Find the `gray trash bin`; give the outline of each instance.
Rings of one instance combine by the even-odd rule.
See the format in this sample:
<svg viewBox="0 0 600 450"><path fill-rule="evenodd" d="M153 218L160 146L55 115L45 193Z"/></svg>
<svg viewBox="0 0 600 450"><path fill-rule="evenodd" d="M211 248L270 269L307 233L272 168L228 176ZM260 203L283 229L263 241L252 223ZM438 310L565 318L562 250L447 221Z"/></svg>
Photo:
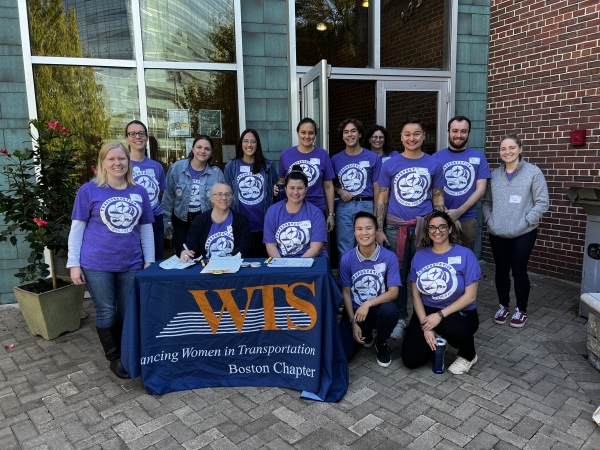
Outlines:
<svg viewBox="0 0 600 450"><path fill-rule="evenodd" d="M586 236L584 250L584 254L581 289L581 294L593 292L600 292L600 189L587 188L581 187L572 187L568 189L567 194L572 203L576 202L586 211L587 215ZM587 317L590 310L589 307L580 301L579 308L579 315Z"/></svg>

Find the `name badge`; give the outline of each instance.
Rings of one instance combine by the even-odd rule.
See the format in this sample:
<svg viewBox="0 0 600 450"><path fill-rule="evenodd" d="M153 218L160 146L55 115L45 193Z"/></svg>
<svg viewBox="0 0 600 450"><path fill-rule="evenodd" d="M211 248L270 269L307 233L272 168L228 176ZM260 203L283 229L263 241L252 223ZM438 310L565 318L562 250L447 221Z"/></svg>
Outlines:
<svg viewBox="0 0 600 450"><path fill-rule="evenodd" d="M136 202L142 203L143 201L141 195L137 194L130 194L130 199Z"/></svg>
<svg viewBox="0 0 600 450"><path fill-rule="evenodd" d="M480 158L476 157L470 157L469 159L469 163L474 164L480 164Z"/></svg>
<svg viewBox="0 0 600 450"><path fill-rule="evenodd" d="M448 264L452 265L453 264L461 264L461 256L455 256L453 257L448 257Z"/></svg>
<svg viewBox="0 0 600 450"><path fill-rule="evenodd" d="M386 268L386 263L382 263L374 265L374 269L376 272L381 274L385 272Z"/></svg>
<svg viewBox="0 0 600 450"><path fill-rule="evenodd" d="M370 166L369 161L360 161L359 165L361 166L359 167L368 167Z"/></svg>
<svg viewBox="0 0 600 450"><path fill-rule="evenodd" d="M509 203L514 203L516 204L521 203L521 196L517 195L511 195L509 201Z"/></svg>
<svg viewBox="0 0 600 450"><path fill-rule="evenodd" d="M300 227L303 228L311 228L311 222L308 220L300 222Z"/></svg>
<svg viewBox="0 0 600 450"><path fill-rule="evenodd" d="M248 166L240 166L240 172L243 173L249 173L250 171L250 167Z"/></svg>
<svg viewBox="0 0 600 450"><path fill-rule="evenodd" d="M428 175L429 172L428 172L427 168L417 168L417 174L422 175Z"/></svg>
<svg viewBox="0 0 600 450"><path fill-rule="evenodd" d="M320 158L310 158L310 163L314 165L320 165Z"/></svg>

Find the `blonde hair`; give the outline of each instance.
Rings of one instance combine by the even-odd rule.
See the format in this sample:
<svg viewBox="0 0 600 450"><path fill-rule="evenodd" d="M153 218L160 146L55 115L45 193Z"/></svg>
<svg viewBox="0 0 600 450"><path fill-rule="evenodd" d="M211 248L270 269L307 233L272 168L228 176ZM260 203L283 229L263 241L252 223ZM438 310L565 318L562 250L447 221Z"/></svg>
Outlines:
<svg viewBox="0 0 600 450"><path fill-rule="evenodd" d="M125 180L130 187L135 186L133 179L131 161L129 152L120 142L106 142L100 150L98 156L96 177L93 180L101 187L106 187L108 184L108 178L106 170L103 166L102 163L107 156L108 152L113 149L118 148L122 149L127 158L128 164L125 176Z"/></svg>

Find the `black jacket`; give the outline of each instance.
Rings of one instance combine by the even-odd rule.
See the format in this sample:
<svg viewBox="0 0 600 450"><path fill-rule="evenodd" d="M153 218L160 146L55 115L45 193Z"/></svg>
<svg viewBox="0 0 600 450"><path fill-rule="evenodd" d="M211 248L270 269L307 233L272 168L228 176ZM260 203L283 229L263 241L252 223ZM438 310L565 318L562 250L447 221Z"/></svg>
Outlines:
<svg viewBox="0 0 600 450"><path fill-rule="evenodd" d="M211 214L212 209L197 216L192 223L188 232L186 242L187 247L195 253L196 257L200 255L205 255L205 247L212 224ZM247 258L252 256L252 236L248 218L244 215L231 209L232 217L232 225L234 241L234 247L232 253L234 255L240 252L243 258Z"/></svg>

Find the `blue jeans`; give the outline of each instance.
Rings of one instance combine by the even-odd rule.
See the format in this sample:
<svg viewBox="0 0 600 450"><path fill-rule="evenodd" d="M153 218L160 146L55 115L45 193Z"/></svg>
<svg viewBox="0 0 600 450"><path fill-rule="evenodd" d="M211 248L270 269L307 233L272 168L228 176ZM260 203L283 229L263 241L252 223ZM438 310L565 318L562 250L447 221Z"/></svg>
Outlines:
<svg viewBox="0 0 600 450"><path fill-rule="evenodd" d="M157 261L163 259L164 247L164 222L162 214L158 216L154 216L155 220L153 224L154 239L155 249L155 260Z"/></svg>
<svg viewBox="0 0 600 450"><path fill-rule="evenodd" d="M336 213L336 231L338 254L339 260L347 252L357 245L354 236L354 218L357 212L361 211L373 213L373 201L355 201L345 202L340 199L337 206Z"/></svg>
<svg viewBox="0 0 600 450"><path fill-rule="evenodd" d="M85 277L87 288L90 293L96 310L96 327L101 328L108 328L118 322L123 323L125 312L129 296L135 276L140 271L138 270L127 272L112 272L96 271L82 268Z"/></svg>
<svg viewBox="0 0 600 450"><path fill-rule="evenodd" d="M403 261L400 266L400 271L401 285L399 289L399 294L395 301L396 304L400 312L400 319L406 319L408 315L407 312L408 286L408 277L410 270L412 260L416 252L415 245L415 233L413 229L408 232L407 242L405 248ZM390 251L395 252L397 237L399 228L387 226L385 228L385 234L390 244Z"/></svg>
<svg viewBox="0 0 600 450"><path fill-rule="evenodd" d="M389 338L399 318L399 312L394 302L386 302L370 308L365 321L358 323L361 329L363 337L368 337L372 333L374 329L377 329L377 341L384 342ZM350 361L354 356L361 346L353 337L353 330L344 309L344 312L340 324L340 332L347 360Z"/></svg>

